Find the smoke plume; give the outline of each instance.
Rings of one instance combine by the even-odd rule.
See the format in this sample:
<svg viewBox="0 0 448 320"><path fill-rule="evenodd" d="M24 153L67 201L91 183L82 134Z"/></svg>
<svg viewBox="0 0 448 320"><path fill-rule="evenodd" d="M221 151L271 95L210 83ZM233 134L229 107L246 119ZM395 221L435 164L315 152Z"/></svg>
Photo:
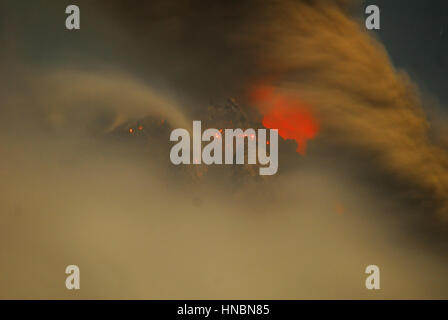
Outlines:
<svg viewBox="0 0 448 320"><path fill-rule="evenodd" d="M374 161L397 179L407 184L409 194L419 197L423 194L435 202L441 216L448 219L448 152L445 148L432 142L429 137L430 125L426 117L418 90L404 71L398 70L392 65L385 49L372 33L364 29L363 22L351 16L354 1L290 1L286 0L269 5L248 28L248 32L242 41L257 50L253 53L257 62L260 77L272 79L265 85L272 85L279 94L299 99L309 105L322 124L322 134L335 143L347 145L371 154Z"/></svg>

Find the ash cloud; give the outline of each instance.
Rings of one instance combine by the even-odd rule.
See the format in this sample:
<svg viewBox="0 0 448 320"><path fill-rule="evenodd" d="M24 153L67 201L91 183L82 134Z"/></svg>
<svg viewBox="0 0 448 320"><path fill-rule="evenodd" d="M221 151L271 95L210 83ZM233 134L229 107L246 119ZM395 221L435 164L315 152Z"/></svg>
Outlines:
<svg viewBox="0 0 448 320"><path fill-rule="evenodd" d="M270 6L253 24L248 26L248 32L243 41L257 47L255 54L261 75L272 78L271 83L286 94L304 100L312 106L322 122L323 137L335 143L349 146L371 155L375 163L400 180L406 183L409 194L424 194L434 202L441 217L446 219L448 215L448 149L430 138L430 126L418 90L403 70L395 70L384 48L374 36L363 28L363 22L350 15L356 2L310 1L283 1Z"/></svg>

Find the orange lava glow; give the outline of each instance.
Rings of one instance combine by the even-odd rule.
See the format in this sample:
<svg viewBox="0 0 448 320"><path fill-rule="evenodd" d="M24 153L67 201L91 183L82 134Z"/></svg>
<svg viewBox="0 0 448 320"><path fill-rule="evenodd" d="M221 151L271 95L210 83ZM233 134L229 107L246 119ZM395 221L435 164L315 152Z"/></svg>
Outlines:
<svg viewBox="0 0 448 320"><path fill-rule="evenodd" d="M267 86L255 88L251 93L252 102L258 108L264 117L262 121L263 126L270 129L278 129L279 135L284 139L291 139L296 141L297 145L297 153L304 155L306 150L307 141L315 137L319 131L319 125L308 106L296 98L276 93L273 87Z"/></svg>

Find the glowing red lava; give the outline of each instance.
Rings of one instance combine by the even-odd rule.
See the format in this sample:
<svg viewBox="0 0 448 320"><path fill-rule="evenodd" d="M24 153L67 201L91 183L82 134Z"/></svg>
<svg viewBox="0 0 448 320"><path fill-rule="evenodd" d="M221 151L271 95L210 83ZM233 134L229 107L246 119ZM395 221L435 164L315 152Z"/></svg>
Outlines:
<svg viewBox="0 0 448 320"><path fill-rule="evenodd" d="M314 138L319 131L319 124L312 114L309 107L301 101L295 98L277 93L273 87L267 86L258 87L253 90L251 95L253 104L258 107L264 117L262 121L263 126L269 129L278 129L280 136L284 139L293 139L298 143L297 152L304 156L305 153L307 140Z"/></svg>

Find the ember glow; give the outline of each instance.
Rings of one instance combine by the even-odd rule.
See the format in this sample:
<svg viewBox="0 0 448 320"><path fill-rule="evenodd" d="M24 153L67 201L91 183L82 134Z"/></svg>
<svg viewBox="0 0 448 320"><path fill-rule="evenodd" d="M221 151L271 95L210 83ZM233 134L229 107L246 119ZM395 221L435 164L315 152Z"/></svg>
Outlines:
<svg viewBox="0 0 448 320"><path fill-rule="evenodd" d="M273 87L267 86L262 86L253 90L251 95L253 103L261 111L264 116L262 123L264 127L271 129L278 129L280 136L284 139L291 139L296 141L298 146L296 151L302 155L306 153L306 146L307 140L314 138L319 133L319 125L309 108L301 101L296 98L276 93Z"/></svg>

